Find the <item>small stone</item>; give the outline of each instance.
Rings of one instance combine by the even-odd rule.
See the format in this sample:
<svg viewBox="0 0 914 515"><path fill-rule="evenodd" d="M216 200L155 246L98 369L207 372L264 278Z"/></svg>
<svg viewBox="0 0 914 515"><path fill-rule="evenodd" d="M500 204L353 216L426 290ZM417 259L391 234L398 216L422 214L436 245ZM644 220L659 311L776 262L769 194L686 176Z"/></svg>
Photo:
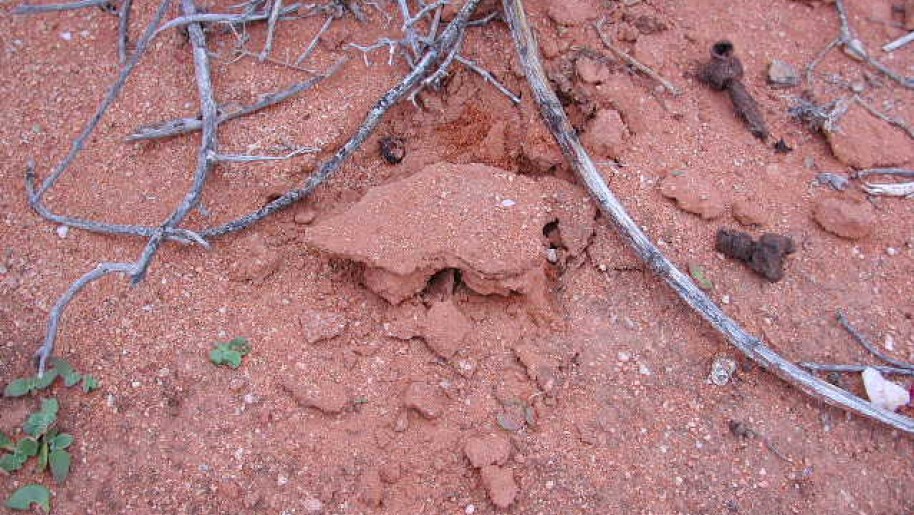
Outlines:
<svg viewBox="0 0 914 515"><path fill-rule="evenodd" d="M679 209L698 215L704 219L711 219L719 217L724 212L725 206L722 196L718 189L708 181L701 178L697 174L681 172L674 172L663 179L661 185L661 194L665 197L676 200Z"/></svg>
<svg viewBox="0 0 914 515"><path fill-rule="evenodd" d="M610 79L611 73L606 65L594 59L588 57L582 56L575 63L576 74L586 83L597 84L602 83Z"/></svg>
<svg viewBox="0 0 914 515"><path fill-rule="evenodd" d="M508 439L500 435L488 435L469 438L464 446L464 452L473 467L480 468L490 465L504 465L509 458L511 449L511 444Z"/></svg>
<svg viewBox="0 0 914 515"><path fill-rule="evenodd" d="M434 419L440 417L444 409L444 400L436 387L423 382L414 382L409 385L403 397L403 403L406 408L414 410L427 419Z"/></svg>
<svg viewBox="0 0 914 515"><path fill-rule="evenodd" d="M559 258L557 249L553 248L547 248L546 251L546 257L547 261L554 264L558 262Z"/></svg>
<svg viewBox="0 0 914 515"><path fill-rule="evenodd" d="M261 398L257 395L253 393L248 393L243 396L243 400L244 404L248 405L252 405L259 402Z"/></svg>
<svg viewBox="0 0 914 515"><path fill-rule="evenodd" d="M854 200L842 198L829 197L819 201L814 208L813 215L816 222L825 230L842 238L853 240L861 239L871 234L876 224L876 219L874 210L870 204L863 200Z"/></svg>
<svg viewBox="0 0 914 515"><path fill-rule="evenodd" d="M500 202L500 206L504 208L508 208L512 207L517 204L514 200L510 199L505 199Z"/></svg>
<svg viewBox="0 0 914 515"><path fill-rule="evenodd" d="M471 515L475 513L476 509L475 505L473 504L469 504L465 507L464 511L466 515Z"/></svg>
<svg viewBox="0 0 914 515"><path fill-rule="evenodd" d="M307 498L303 503L303 509L308 513L319 513L323 511L323 503L319 499L313 498Z"/></svg>
<svg viewBox="0 0 914 515"><path fill-rule="evenodd" d="M289 478L286 476L282 474L281 474L277 476L277 485L280 486L284 486L289 483Z"/></svg>
<svg viewBox="0 0 914 515"><path fill-rule="evenodd" d="M514 501L518 492L518 488L511 470L506 468L491 465L482 468L481 473L482 484L485 488L490 499L495 506L503 509L509 507Z"/></svg>
<svg viewBox="0 0 914 515"><path fill-rule="evenodd" d="M65 225L61 225L56 228L56 233L59 238L64 239L68 236L69 231L69 227Z"/></svg>
<svg viewBox="0 0 914 515"><path fill-rule="evenodd" d="M895 256L898 254L898 250L896 248L892 247L888 247L887 249L886 247L886 254L889 256Z"/></svg>
<svg viewBox="0 0 914 515"><path fill-rule="evenodd" d="M446 359L452 358L465 344L466 339L472 329L472 324L455 305L451 300L433 304L427 313L421 334L429 347L437 354Z"/></svg>
<svg viewBox="0 0 914 515"><path fill-rule="evenodd" d="M617 360L622 363L625 363L631 360L631 354L627 352L621 351L617 353Z"/></svg>
<svg viewBox="0 0 914 515"><path fill-rule="evenodd" d="M880 372L874 368L866 367L862 373L862 377L865 389L868 397L873 404L889 411L895 411L901 406L906 405L910 403L910 394L908 390L899 385L884 378Z"/></svg>
<svg viewBox="0 0 914 515"><path fill-rule="evenodd" d="M795 67L791 64L782 60L776 59L771 61L768 67L768 82L772 88L780 89L793 87L800 84L800 77Z"/></svg>
<svg viewBox="0 0 914 515"><path fill-rule="evenodd" d="M60 35L61 38L66 41L72 41L73 37L72 33L70 32L62 32Z"/></svg>
<svg viewBox="0 0 914 515"><path fill-rule="evenodd" d="M652 372L648 366L642 363L643 364L639 364L639 373L644 376L651 376Z"/></svg>
<svg viewBox="0 0 914 515"><path fill-rule="evenodd" d="M725 386L731 379L737 368L736 360L725 356L718 356L713 361L709 378L712 383L718 386Z"/></svg>
<svg viewBox="0 0 914 515"><path fill-rule="evenodd" d="M403 160L406 154L406 147L405 140L398 137L384 137L379 141L380 149L380 153L387 163L392 164L398 164Z"/></svg>
<svg viewBox="0 0 914 515"><path fill-rule="evenodd" d="M555 23L566 26L575 25L579 25L596 18L602 10L600 3L596 0L566 0L559 2L549 2L547 10L547 14Z"/></svg>
<svg viewBox="0 0 914 515"><path fill-rule="evenodd" d="M838 129L832 132L826 132L826 137L836 159L854 169L901 166L914 160L914 147L904 132L872 115L862 106L852 103L846 114L838 124Z"/></svg>

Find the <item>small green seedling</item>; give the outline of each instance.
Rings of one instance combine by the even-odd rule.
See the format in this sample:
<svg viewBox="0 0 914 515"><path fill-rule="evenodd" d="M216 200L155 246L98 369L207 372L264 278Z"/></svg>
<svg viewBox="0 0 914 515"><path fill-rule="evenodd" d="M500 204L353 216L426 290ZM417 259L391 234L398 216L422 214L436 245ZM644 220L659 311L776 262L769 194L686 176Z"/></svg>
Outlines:
<svg viewBox="0 0 914 515"><path fill-rule="evenodd" d="M703 267L699 265L691 264L689 266L689 272L692 277L696 282L699 287L704 290L713 290L713 285L712 281L708 278Z"/></svg>
<svg viewBox="0 0 914 515"><path fill-rule="evenodd" d="M71 456L66 448L70 446L74 440L73 436L65 433L60 433L52 427L56 424L59 408L58 399L42 399L42 406L39 411L30 415L22 428L27 435L16 443L4 435L0 435L0 448L10 452L0 458L0 468L8 473L14 472L22 468L28 459L37 456L38 461L37 468L40 473L50 466L51 472L58 484L62 483L68 475L72 460Z"/></svg>
<svg viewBox="0 0 914 515"><path fill-rule="evenodd" d="M98 388L99 384L98 380L90 375L83 375L76 371L68 361L55 357L50 360L52 368L46 370L42 378L37 376L17 379L8 384L4 391L4 397L21 397L50 387L58 377L63 378L66 387L72 387L82 381L84 391L88 393Z"/></svg>
<svg viewBox="0 0 914 515"><path fill-rule="evenodd" d="M239 337L225 343L221 343L214 349L210 352L210 361L216 365L224 365L236 369L241 365L242 359L245 356L251 351L251 346L246 338Z"/></svg>
<svg viewBox="0 0 914 515"><path fill-rule="evenodd" d="M43 509L44 513L49 513L51 506L51 492L44 486L37 484L31 484L22 487L15 491L6 502L6 507L14 510L25 511L29 510L32 504L37 504Z"/></svg>

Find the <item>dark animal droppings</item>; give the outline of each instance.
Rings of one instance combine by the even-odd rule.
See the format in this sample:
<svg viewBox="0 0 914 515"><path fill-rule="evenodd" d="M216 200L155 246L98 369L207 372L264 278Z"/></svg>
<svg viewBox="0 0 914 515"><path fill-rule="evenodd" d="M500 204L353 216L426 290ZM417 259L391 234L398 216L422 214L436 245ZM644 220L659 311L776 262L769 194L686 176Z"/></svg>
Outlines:
<svg viewBox="0 0 914 515"><path fill-rule="evenodd" d="M795 252L796 248L793 241L790 237L769 233L763 234L757 242L753 241L752 237L744 232L720 229L717 234L715 248L726 256L743 261L755 272L771 282L777 282L783 278L786 256Z"/></svg>
<svg viewBox="0 0 914 515"><path fill-rule="evenodd" d="M397 164L401 162L405 156L406 152L405 142L402 138L396 137L385 137L380 140L380 151L383 158L390 164Z"/></svg>

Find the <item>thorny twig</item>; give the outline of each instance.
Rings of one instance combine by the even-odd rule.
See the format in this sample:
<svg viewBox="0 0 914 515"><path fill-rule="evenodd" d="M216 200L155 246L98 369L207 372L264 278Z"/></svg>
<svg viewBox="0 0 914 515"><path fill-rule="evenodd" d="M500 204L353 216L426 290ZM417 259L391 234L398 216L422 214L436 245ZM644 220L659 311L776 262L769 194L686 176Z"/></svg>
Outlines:
<svg viewBox="0 0 914 515"><path fill-rule="evenodd" d="M608 50L634 68L659 83L672 94L676 96L682 95L683 91L677 86L646 65L637 60L611 43L608 37L604 34L602 29L606 22L605 17L593 25L603 44Z"/></svg>
<svg viewBox="0 0 914 515"><path fill-rule="evenodd" d="M221 124L256 112L281 102L287 99L310 89L324 80L334 75L345 64L346 60L341 60L332 67L326 73L295 84L287 89L264 96L254 104L224 113L219 114L218 124ZM125 141L139 141L166 138L198 131L202 126L202 120L198 117L192 118L181 118L140 127L127 137Z"/></svg>
<svg viewBox="0 0 914 515"><path fill-rule="evenodd" d="M607 184L582 145L549 83L542 65L535 39L526 17L522 0L503 0L504 9L529 83L547 126L557 141L566 159L581 178L588 190L642 260L659 276L667 282L685 302L704 318L733 345L754 361L787 382L815 398L878 421L914 436L914 419L878 407L846 391L821 380L778 354L759 339L749 334L734 320L728 316L660 251L627 212Z"/></svg>

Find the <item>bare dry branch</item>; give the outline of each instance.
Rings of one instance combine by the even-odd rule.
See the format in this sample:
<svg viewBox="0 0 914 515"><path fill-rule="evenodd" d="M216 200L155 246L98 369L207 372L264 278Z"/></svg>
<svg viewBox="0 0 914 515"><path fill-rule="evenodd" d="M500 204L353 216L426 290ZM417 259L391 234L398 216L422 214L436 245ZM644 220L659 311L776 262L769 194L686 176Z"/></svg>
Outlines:
<svg viewBox="0 0 914 515"><path fill-rule="evenodd" d="M276 27L280 12L282 8L282 0L273 0L273 2L268 21L268 26L266 40L262 51L259 56L259 60L262 62L268 57L272 50L272 47L275 35Z"/></svg>
<svg viewBox="0 0 914 515"><path fill-rule="evenodd" d="M861 373L867 368L873 368L884 374L905 375L914 376L914 370L903 368L874 365L854 365L826 364L811 362L801 362L797 365L812 371L821 372Z"/></svg>
<svg viewBox="0 0 914 515"><path fill-rule="evenodd" d="M112 5L111 0L81 0L70 3L37 5L20 5L13 10L11 14L20 15L26 15L82 9L89 7L103 7Z"/></svg>
<svg viewBox="0 0 914 515"><path fill-rule="evenodd" d="M124 0L119 11L118 42L118 50L119 64L123 67L127 62L129 51L129 28L132 10L133 0Z"/></svg>
<svg viewBox="0 0 914 515"><path fill-rule="evenodd" d="M846 391L823 381L779 355L759 339L751 335L725 313L660 251L630 216L603 179L578 138L554 92L550 87L539 56L539 50L525 14L522 0L503 0L504 9L528 80L547 126L554 136L567 160L582 179L588 190L640 258L659 276L667 282L685 302L704 318L734 346L755 362L812 397L881 422L914 436L914 419L878 407Z"/></svg>
<svg viewBox="0 0 914 515"><path fill-rule="evenodd" d="M637 60L611 43L608 37L603 33L602 28L606 21L605 18L594 24L595 29L604 46L615 55L637 70L651 78L659 83L673 95L678 96L682 94L682 90L665 78L651 68Z"/></svg>

